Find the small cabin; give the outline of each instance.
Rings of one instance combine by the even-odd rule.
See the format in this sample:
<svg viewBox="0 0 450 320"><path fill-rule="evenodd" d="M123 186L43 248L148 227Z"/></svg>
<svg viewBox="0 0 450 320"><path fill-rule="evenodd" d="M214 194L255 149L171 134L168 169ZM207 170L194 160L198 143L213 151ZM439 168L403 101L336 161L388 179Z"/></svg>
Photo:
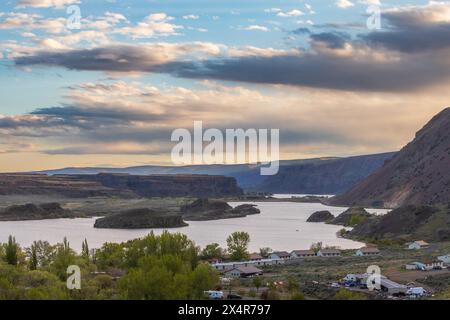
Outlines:
<svg viewBox="0 0 450 320"><path fill-rule="evenodd" d="M415 241L411 243L408 245L408 249L413 250L418 250L428 248L430 246L429 243L426 242L422 240L418 240L420 241Z"/></svg>
<svg viewBox="0 0 450 320"><path fill-rule="evenodd" d="M358 249L355 254L357 256L369 256L378 255L380 254L380 250L376 247L363 247L359 249Z"/></svg>
<svg viewBox="0 0 450 320"><path fill-rule="evenodd" d="M293 250L290 254L291 258L295 259L296 258L302 258L315 257L316 255L316 253L314 251L310 250Z"/></svg>
<svg viewBox="0 0 450 320"><path fill-rule="evenodd" d="M317 252L317 256L322 257L337 257L341 255L341 251L338 249L322 249Z"/></svg>

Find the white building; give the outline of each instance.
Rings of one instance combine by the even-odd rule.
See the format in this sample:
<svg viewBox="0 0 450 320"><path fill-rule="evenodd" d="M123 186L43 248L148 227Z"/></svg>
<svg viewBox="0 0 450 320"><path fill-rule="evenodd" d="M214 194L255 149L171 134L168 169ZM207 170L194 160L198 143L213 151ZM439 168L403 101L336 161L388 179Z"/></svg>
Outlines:
<svg viewBox="0 0 450 320"><path fill-rule="evenodd" d="M380 283L382 291L384 291L390 294L406 294L408 289L407 286L400 284L386 278L381 277L383 278L381 278L381 283Z"/></svg>
<svg viewBox="0 0 450 320"><path fill-rule="evenodd" d="M448 255L439 256L437 259L447 265L450 264L450 254L446 254Z"/></svg>
<svg viewBox="0 0 450 320"><path fill-rule="evenodd" d="M253 261L247 261L231 262L227 262L215 263L211 264L212 267L219 271L229 270L234 269L234 268L243 266L245 267L250 266L261 267L271 265L281 264L285 261L281 259L261 259L263 260Z"/></svg>
<svg viewBox="0 0 450 320"><path fill-rule="evenodd" d="M260 275L264 272L262 270L253 266L239 266L241 267L237 267L225 272L225 276L229 277L238 278L244 278L251 277L259 275Z"/></svg>
<svg viewBox="0 0 450 320"><path fill-rule="evenodd" d="M378 248L376 247L363 247L359 249L358 249L355 254L357 256L366 256L379 255L380 252Z"/></svg>
<svg viewBox="0 0 450 320"><path fill-rule="evenodd" d="M294 250L290 253L290 257L294 259L298 258L302 258L315 257L316 255L316 253L314 251L310 250Z"/></svg>
<svg viewBox="0 0 450 320"><path fill-rule="evenodd" d="M322 249L318 251L317 256L322 257L336 257L341 255L341 251L337 249Z"/></svg>
<svg viewBox="0 0 450 320"><path fill-rule="evenodd" d="M408 249L413 250L417 250L427 248L429 247L429 243L426 242L422 240L418 241L415 241L411 243L408 245Z"/></svg>
<svg viewBox="0 0 450 320"><path fill-rule="evenodd" d="M269 259L273 259L284 260L290 259L291 257L289 253L285 251L275 251L277 252L273 252L269 255Z"/></svg>
<svg viewBox="0 0 450 320"><path fill-rule="evenodd" d="M420 265L419 267L418 263L409 263L405 265L405 269L408 270L416 270L420 269Z"/></svg>

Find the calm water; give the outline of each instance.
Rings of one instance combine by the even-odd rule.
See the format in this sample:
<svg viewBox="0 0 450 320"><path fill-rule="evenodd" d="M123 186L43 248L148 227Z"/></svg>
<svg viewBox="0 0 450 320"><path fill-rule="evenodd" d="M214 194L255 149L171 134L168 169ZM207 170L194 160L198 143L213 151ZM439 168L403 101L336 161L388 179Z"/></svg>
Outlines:
<svg viewBox="0 0 450 320"><path fill-rule="evenodd" d="M289 199L293 197L301 197L312 196L325 197L329 198L335 196L333 195L332 195L314 194L273 194L272 196L273 198L282 199Z"/></svg>
<svg viewBox="0 0 450 320"><path fill-rule="evenodd" d="M332 245L348 249L362 247L362 243L336 237L336 232L343 227L339 226L327 225L323 223L306 223L306 219L314 212L320 210L329 210L334 216L342 212L347 208L330 207L314 203L266 202L255 202L262 214L241 218L211 221L190 221L188 227L170 229L169 232L180 232L185 234L198 245L202 246L214 242L226 247L226 237L234 231L247 231L251 237L250 250L255 251L262 247L269 247L275 250L281 250L308 249L312 243L321 241L326 245ZM61 241L65 235L75 250L80 250L82 241L86 238L89 243L90 247L99 247L105 242L121 242L141 237L149 233L151 229L130 230L100 229L93 228L95 218L81 218L77 219L65 219L10 222L0 222L0 242L5 242L11 233L22 246L28 246L35 240L46 240L53 244ZM385 210L368 210L372 212L385 213ZM155 234L161 233L163 229L154 229ZM230 204L234 206L242 203L235 202Z"/></svg>

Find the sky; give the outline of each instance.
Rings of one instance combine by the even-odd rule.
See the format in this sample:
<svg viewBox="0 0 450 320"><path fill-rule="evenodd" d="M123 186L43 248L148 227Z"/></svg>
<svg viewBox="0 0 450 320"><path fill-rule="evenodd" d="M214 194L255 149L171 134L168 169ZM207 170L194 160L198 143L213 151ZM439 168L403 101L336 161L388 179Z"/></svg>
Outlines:
<svg viewBox="0 0 450 320"><path fill-rule="evenodd" d="M448 105L450 92L450 2L409 0L245 0L137 0L133 1L103 0L8 0L0 2L0 172L37 170L75 166L131 166L151 164L171 165L170 153L174 145L170 140L172 130L179 128L192 129L194 121L202 121L205 128L280 129L280 157L286 159L359 155L400 150L430 118Z"/></svg>

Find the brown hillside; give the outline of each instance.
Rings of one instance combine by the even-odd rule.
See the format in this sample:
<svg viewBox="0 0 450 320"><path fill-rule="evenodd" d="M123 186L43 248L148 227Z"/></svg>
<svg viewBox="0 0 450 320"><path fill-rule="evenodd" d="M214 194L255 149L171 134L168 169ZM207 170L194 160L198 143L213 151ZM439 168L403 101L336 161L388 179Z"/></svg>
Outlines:
<svg viewBox="0 0 450 320"><path fill-rule="evenodd" d="M407 145L381 168L358 184L344 195L336 197L330 200L332 204L369 206L395 208L406 204L421 205L445 204L450 202L450 108L446 108L438 114L417 133L414 140Z"/></svg>

